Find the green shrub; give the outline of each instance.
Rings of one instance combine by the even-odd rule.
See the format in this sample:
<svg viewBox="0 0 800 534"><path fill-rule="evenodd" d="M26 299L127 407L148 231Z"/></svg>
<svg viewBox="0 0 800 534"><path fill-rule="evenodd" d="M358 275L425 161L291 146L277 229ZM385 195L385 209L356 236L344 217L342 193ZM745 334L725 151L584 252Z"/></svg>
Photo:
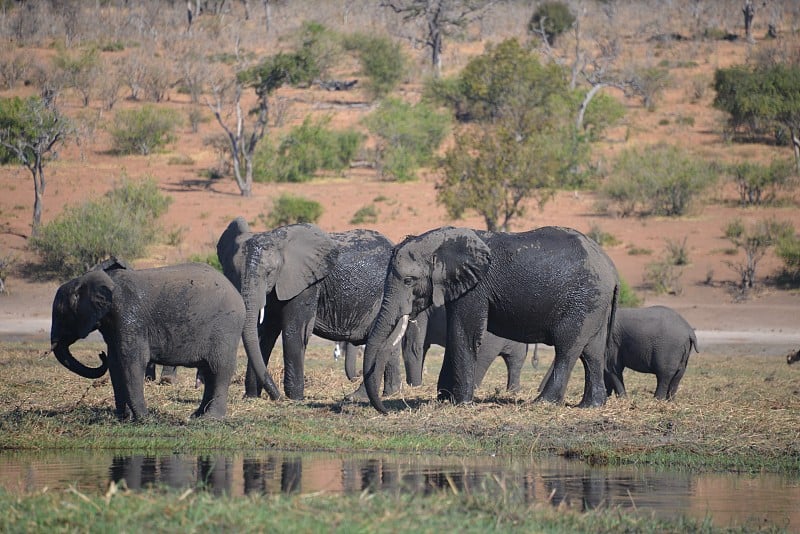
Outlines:
<svg viewBox="0 0 800 534"><path fill-rule="evenodd" d="M101 198L87 201L81 204L66 206L63 212L55 219L41 228L39 235L31 239L31 247L40 254L44 268L63 278L71 278L81 274L97 263L111 255L128 259L140 257L145 253L146 247L156 241L160 230L157 220L166 210L171 199L160 194L152 178L136 183L126 180Z"/></svg>
<svg viewBox="0 0 800 534"><path fill-rule="evenodd" d="M602 230L600 226L595 223L593 223L586 235L602 247L613 246L619 244L619 240L613 235Z"/></svg>
<svg viewBox="0 0 800 534"><path fill-rule="evenodd" d="M571 12L567 4L559 1L549 1L541 4L534 13L529 22L528 28L531 33L540 33L543 29L549 44L554 44L556 37L570 28L575 23L575 17Z"/></svg>
<svg viewBox="0 0 800 534"><path fill-rule="evenodd" d="M114 150L121 154L136 154L147 155L174 140L174 130L180 123L180 117L177 111L169 108L160 108L149 104L137 109L123 110L116 113L110 130Z"/></svg>
<svg viewBox="0 0 800 534"><path fill-rule="evenodd" d="M331 118L325 118L313 121L309 115L301 125L293 129L281 141L277 149L269 143L264 143L255 155L254 170L254 180L260 182L305 182L311 180L319 169L340 171L346 168L357 152L363 135L353 130L339 132L325 128Z"/></svg>
<svg viewBox="0 0 800 534"><path fill-rule="evenodd" d="M369 77L367 88L373 97L380 98L392 91L402 79L405 73L406 65L406 59L400 48L389 37L363 34L355 34L346 38L344 43L346 48L356 51L360 61L363 74Z"/></svg>
<svg viewBox="0 0 800 534"><path fill-rule="evenodd" d="M621 307L640 307L643 301L634 291L631 287L624 279L620 278L620 282L618 300L618 305Z"/></svg>
<svg viewBox="0 0 800 534"><path fill-rule="evenodd" d="M211 252L204 256L200 254L191 254L188 260L191 262L205 263L213 267L222 273L223 270L222 265L216 252Z"/></svg>
<svg viewBox="0 0 800 534"><path fill-rule="evenodd" d="M319 202L307 199L302 197L284 193L274 201L272 209L267 216L262 215L259 216L268 227L272 228L289 224L308 222L315 223L319 218L323 212L323 208Z"/></svg>
<svg viewBox="0 0 800 534"><path fill-rule="evenodd" d="M790 182L794 169L792 163L786 160L773 159L768 166L752 162L745 162L729 165L726 169L731 178L732 182L736 184L741 204L745 205L760 205L774 200L779 190Z"/></svg>
<svg viewBox="0 0 800 534"><path fill-rule="evenodd" d="M800 238L792 234L788 234L778 240L775 247L775 254L782 260L784 265L783 269L786 274L796 279L800 277Z"/></svg>
<svg viewBox="0 0 800 534"><path fill-rule="evenodd" d="M411 105L396 99L386 99L377 110L365 118L364 122L369 130L380 139L377 158L382 177L399 181L409 181L416 178L415 169L431 162L434 152L439 146L447 132L449 121L447 115L438 112L424 103Z"/></svg>
<svg viewBox="0 0 800 534"><path fill-rule="evenodd" d="M358 209L350 220L350 224L354 224L373 223L377 222L378 212L377 208L373 204L369 204Z"/></svg>
<svg viewBox="0 0 800 534"><path fill-rule="evenodd" d="M696 197L715 181L716 177L708 164L677 147L664 144L660 144L640 149L625 149L616 160L612 174L601 188L601 193L622 217L637 213L644 215L680 216L686 214Z"/></svg>

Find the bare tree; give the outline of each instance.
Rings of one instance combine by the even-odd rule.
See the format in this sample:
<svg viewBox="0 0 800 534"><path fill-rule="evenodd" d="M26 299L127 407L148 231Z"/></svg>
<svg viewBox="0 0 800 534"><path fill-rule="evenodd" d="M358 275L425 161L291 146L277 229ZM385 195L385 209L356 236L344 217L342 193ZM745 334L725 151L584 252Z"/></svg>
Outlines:
<svg viewBox="0 0 800 534"><path fill-rule="evenodd" d="M423 21L422 37L415 40L430 50L431 56L431 64L437 76L441 74L441 59L444 37L480 18L493 5L499 0L383 0L380 5L391 9L396 13L401 15L404 22L415 21Z"/></svg>
<svg viewBox="0 0 800 534"><path fill-rule="evenodd" d="M755 42L752 36L752 23L755 16L756 8L752 0L746 0L743 6L742 11L744 18L744 22L746 38L747 42L751 43Z"/></svg>

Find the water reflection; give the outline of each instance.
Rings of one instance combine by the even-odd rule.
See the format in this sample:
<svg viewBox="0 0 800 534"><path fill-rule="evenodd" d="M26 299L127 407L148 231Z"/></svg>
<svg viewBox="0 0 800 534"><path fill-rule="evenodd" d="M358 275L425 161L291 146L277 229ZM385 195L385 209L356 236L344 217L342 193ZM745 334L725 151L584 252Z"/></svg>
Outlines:
<svg viewBox="0 0 800 534"><path fill-rule="evenodd" d="M685 472L657 471L630 467L622 468L593 467L559 458L531 461L486 457L464 459L432 456L314 454L295 452L262 452L250 454L188 455L105 454L101 453L72 455L0 453L0 486L15 492L76 487L85 492L104 492L111 480L135 490L152 486L165 486L176 489L197 488L219 495L298 493L343 493L369 491L413 492L422 495L440 491L474 494L482 492L531 503L548 503L583 510L607 507L634 509L664 517L683 515L701 518L711 515L716 525L771 525L791 529L800 529L800 514L796 505L800 500L800 481L772 475L753 477L724 474L697 475Z"/></svg>

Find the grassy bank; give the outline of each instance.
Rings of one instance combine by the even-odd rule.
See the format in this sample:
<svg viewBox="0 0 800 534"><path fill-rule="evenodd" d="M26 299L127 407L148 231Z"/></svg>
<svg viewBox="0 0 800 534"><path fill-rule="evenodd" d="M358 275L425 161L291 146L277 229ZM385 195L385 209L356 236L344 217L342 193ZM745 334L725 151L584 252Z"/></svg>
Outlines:
<svg viewBox="0 0 800 534"><path fill-rule="evenodd" d="M628 399L611 398L605 407L588 410L530 402L549 361L545 355L538 371L526 364L522 379L523 391L515 396L502 391L506 372L500 360L493 365L472 406L454 406L435 402L434 383L441 356L434 352L424 387L408 389L388 401L393 413L382 417L366 403L345 402L343 397L356 387L344 377L341 362L334 362L328 345L311 349L307 359L306 401L243 400L244 355L229 397L228 416L224 421L189 420L202 392L193 388L193 371L181 368L177 386L146 385L145 395L152 415L144 424L120 424L113 415L113 393L107 377L91 382L66 371L41 344L7 344L0 346L0 362L4 378L0 386L0 449L136 449L146 451L171 451L234 450L272 448L281 449L428 452L446 454L564 455L602 464L634 463L707 470L768 471L800 474L800 445L796 424L800 416L800 369L788 367L781 358L753 356L694 355L675 402L656 401L651 395L656 383L653 376L627 372ZM570 384L567 401L578 402L582 389L583 374L578 366ZM74 354L93 366L101 345L83 345ZM279 373L280 356L271 365Z"/></svg>

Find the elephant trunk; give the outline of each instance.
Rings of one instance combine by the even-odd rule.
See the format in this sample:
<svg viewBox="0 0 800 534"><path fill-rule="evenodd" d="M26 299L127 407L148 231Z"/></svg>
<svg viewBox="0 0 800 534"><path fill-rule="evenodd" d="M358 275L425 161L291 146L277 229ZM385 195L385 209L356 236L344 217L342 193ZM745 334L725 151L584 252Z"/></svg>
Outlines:
<svg viewBox="0 0 800 534"><path fill-rule="evenodd" d="M345 353L345 372L348 380L352 381L356 380L357 376L356 366L357 352L354 348L347 344L344 351Z"/></svg>
<svg viewBox="0 0 800 534"><path fill-rule="evenodd" d="M401 340L408 324L409 314L389 313L384 313L383 308L377 319L370 334L364 353L364 384L372 406L382 414L388 413L381 400L380 389L381 383L392 347L397 345Z"/></svg>
<svg viewBox="0 0 800 534"><path fill-rule="evenodd" d="M54 340L51 344L51 350L62 365L71 371L85 378L92 379L97 379L103 376L108 369L106 357L104 353L100 353L101 365L95 368L89 367L83 364L74 357L70 352L68 343L64 343L58 340Z"/></svg>
<svg viewBox="0 0 800 534"><path fill-rule="evenodd" d="M268 372L261 352L260 347L257 330L258 318L259 310L255 310L253 305L248 303L246 307L247 309L246 320L242 335L243 344L250 364L255 374L260 386L266 391L272 400L277 400L281 398L281 394Z"/></svg>

